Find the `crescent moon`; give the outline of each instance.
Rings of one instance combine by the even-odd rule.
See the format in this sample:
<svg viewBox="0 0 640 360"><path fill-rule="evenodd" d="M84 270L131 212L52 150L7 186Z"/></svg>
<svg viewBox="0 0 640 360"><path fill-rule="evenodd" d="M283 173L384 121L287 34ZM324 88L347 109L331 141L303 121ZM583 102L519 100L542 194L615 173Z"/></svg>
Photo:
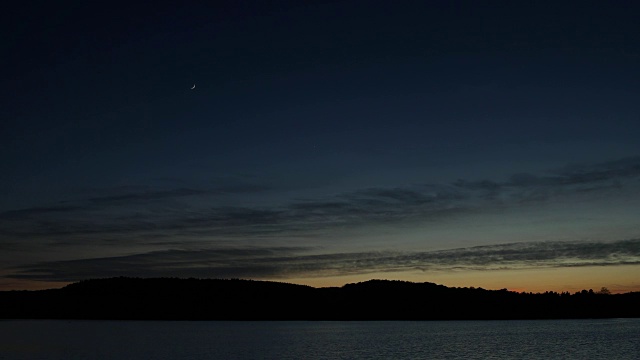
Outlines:
<svg viewBox="0 0 640 360"><path fill-rule="evenodd" d="M195 85L196 87L195 83L190 89L192 90L195 89Z"/></svg>

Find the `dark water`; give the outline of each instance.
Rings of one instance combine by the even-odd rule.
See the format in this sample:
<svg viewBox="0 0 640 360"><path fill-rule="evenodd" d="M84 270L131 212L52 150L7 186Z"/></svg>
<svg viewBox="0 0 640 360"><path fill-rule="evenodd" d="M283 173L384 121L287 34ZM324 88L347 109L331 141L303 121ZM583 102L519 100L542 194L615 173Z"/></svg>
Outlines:
<svg viewBox="0 0 640 360"><path fill-rule="evenodd" d="M115 321L0 321L0 359L246 359L640 359L640 319L609 319L599 320L505 321L407 322L151 322Z"/></svg>

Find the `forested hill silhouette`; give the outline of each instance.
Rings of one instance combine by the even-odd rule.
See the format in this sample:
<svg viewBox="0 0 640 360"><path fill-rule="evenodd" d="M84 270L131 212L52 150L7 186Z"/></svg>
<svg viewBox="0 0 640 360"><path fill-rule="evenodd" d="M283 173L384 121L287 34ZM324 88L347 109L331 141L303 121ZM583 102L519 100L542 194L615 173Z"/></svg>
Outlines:
<svg viewBox="0 0 640 360"><path fill-rule="evenodd" d="M132 278L111 278L80 281L60 289L33 291L0 291L0 318L174 320L442 320L465 319L535 319L640 317L640 292L612 295L605 291L597 292L583 290L574 294L549 292L537 294L475 288L452 288L431 283L416 283L401 281L374 280L337 287L321 288L277 282L242 280L155 278L150 279Z"/></svg>

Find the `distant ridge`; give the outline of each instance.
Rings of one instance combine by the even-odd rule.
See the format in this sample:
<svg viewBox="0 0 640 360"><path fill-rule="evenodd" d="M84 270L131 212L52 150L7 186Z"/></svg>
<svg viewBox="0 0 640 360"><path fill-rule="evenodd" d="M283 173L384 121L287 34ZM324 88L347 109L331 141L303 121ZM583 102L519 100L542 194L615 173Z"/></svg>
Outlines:
<svg viewBox="0 0 640 360"><path fill-rule="evenodd" d="M278 282L244 280L156 278L119 278L85 280L57 289L33 291L0 291L0 318L43 319L178 320L395 320L538 319L640 317L640 292L613 295L584 290L575 294L547 292L542 294L520 293L504 290L487 290L479 288L452 288L431 283L415 283L403 281L373 280L336 287L321 288Z"/></svg>

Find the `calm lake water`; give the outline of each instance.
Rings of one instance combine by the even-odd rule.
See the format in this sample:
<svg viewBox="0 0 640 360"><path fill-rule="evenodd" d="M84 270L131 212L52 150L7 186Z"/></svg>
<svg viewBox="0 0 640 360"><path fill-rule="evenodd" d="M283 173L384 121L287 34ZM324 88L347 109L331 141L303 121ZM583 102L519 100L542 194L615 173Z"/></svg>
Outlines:
<svg viewBox="0 0 640 360"><path fill-rule="evenodd" d="M640 359L640 319L609 319L599 320L505 321L397 322L217 322L173 322L16 320L0 321L0 359L122 359L417 359Z"/></svg>

